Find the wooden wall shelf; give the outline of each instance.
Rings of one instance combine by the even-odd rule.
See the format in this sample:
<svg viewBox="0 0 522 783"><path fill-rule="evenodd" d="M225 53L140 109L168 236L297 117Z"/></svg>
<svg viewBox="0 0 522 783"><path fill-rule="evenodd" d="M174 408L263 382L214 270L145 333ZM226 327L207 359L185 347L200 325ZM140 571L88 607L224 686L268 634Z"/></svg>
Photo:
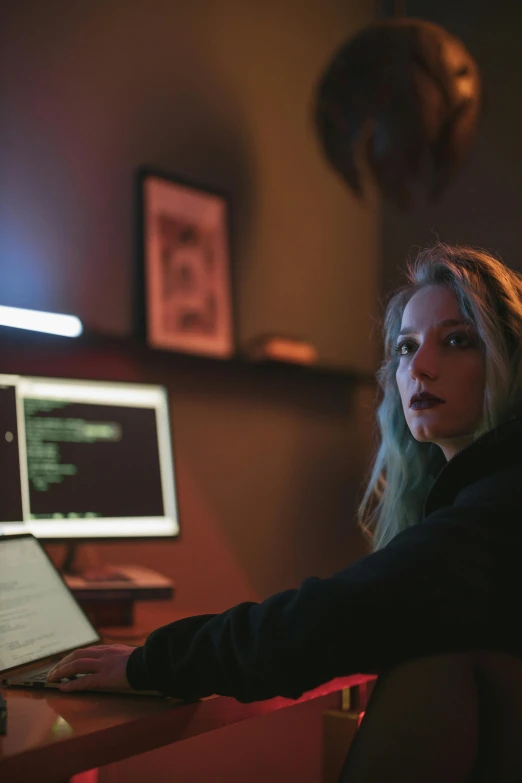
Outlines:
<svg viewBox="0 0 522 783"><path fill-rule="evenodd" d="M234 370L242 373L278 377L337 379L354 384L375 385L375 376L317 364L306 365L277 361L253 361L239 355L227 360L184 353L151 349L142 338L133 336L105 335L87 332L76 338L62 337L6 327L0 327L0 372L27 374L67 374L72 373L72 377L81 377L81 367L91 365L92 361L98 359L98 367L103 366L109 376L120 375L124 364L138 365L152 378L174 371L196 373L213 371L217 374L229 373ZM58 370L65 360L68 369L63 373Z"/></svg>

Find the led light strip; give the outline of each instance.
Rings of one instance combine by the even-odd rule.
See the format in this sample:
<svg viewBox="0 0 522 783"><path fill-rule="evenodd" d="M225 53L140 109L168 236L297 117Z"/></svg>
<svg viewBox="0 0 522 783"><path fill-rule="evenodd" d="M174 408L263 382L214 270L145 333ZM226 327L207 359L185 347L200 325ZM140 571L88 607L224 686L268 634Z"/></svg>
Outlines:
<svg viewBox="0 0 522 783"><path fill-rule="evenodd" d="M83 327L81 321L76 316L52 313L5 306L0 306L0 325L69 337L77 337L83 333Z"/></svg>

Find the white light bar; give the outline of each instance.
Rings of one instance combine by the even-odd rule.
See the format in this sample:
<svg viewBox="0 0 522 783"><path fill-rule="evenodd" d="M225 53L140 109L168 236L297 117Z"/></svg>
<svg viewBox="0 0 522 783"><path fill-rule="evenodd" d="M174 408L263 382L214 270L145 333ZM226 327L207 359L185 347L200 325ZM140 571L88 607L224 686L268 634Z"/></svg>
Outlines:
<svg viewBox="0 0 522 783"><path fill-rule="evenodd" d="M81 321L76 316L52 313L5 306L0 306L0 325L69 337L77 337L83 333L83 327Z"/></svg>

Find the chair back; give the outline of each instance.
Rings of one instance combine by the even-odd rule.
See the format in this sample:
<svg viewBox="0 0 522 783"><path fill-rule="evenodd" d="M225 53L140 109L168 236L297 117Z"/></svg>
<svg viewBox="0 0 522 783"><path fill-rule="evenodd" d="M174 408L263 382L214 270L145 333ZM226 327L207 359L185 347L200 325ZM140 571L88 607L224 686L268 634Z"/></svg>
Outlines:
<svg viewBox="0 0 522 783"><path fill-rule="evenodd" d="M490 783L494 781L513 783L522 781L522 660L511 655L493 652L435 655L413 660L393 668L378 678L361 724L348 753L340 778L338 783L379 783L386 780L399 780L403 783Z"/></svg>

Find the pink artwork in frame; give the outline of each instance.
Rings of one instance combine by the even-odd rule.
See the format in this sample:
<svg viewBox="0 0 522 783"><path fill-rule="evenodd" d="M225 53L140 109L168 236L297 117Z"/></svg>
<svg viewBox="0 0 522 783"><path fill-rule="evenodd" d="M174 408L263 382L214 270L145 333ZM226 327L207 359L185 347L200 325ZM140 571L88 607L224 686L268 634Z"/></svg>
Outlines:
<svg viewBox="0 0 522 783"><path fill-rule="evenodd" d="M147 339L149 347L229 359L234 354L234 346L228 229L228 201L222 194L205 190L153 173L144 173L141 179L142 226L143 232L143 279L145 290L145 316Z"/></svg>

